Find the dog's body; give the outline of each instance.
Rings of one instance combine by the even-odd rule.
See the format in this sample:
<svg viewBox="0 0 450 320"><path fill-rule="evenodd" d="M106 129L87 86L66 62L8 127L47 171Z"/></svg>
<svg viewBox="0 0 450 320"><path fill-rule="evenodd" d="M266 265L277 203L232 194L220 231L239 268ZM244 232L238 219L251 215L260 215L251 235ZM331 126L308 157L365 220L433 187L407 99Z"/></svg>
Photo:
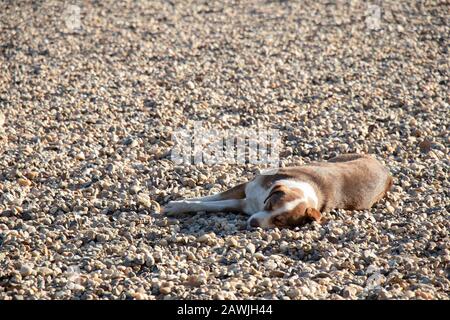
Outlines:
<svg viewBox="0 0 450 320"><path fill-rule="evenodd" d="M299 167L281 168L257 176L252 180L221 193L211 196L170 202L165 208L165 213L178 213L202 211L212 212L231 211L242 212L252 216L247 220L250 227L296 226L312 220L321 221L321 212L326 212L332 209L368 209L385 195L392 185L392 178L386 168L375 159L367 155L349 154L336 157L324 163L315 163Z"/></svg>

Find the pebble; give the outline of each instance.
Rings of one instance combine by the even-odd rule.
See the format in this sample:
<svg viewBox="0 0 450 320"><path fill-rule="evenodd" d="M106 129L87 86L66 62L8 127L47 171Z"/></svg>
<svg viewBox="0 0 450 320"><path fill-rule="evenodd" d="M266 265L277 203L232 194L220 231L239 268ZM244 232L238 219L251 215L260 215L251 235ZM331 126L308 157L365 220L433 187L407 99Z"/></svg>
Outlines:
<svg viewBox="0 0 450 320"><path fill-rule="evenodd" d="M193 275L188 278L186 282L187 285L195 287L199 287L207 283L207 279L204 277L196 275Z"/></svg>
<svg viewBox="0 0 450 320"><path fill-rule="evenodd" d="M31 265L27 264L23 264L20 269L20 272L21 276L25 277L31 275L33 272L33 267Z"/></svg>
<svg viewBox="0 0 450 320"><path fill-rule="evenodd" d="M30 180L24 178L20 178L19 180L18 178L18 182L20 186L26 187L31 185L32 184Z"/></svg>
<svg viewBox="0 0 450 320"><path fill-rule="evenodd" d="M155 265L155 259L150 254L146 254L148 255L145 255L145 263L147 267L151 267Z"/></svg>
<svg viewBox="0 0 450 320"><path fill-rule="evenodd" d="M382 285L386 280L385 276L381 275L380 273L376 272L369 277L366 282L366 286L369 288L371 288Z"/></svg>
<svg viewBox="0 0 450 320"><path fill-rule="evenodd" d="M230 238L227 240L227 244L232 247L238 247L239 245L239 244L235 238Z"/></svg>
<svg viewBox="0 0 450 320"><path fill-rule="evenodd" d="M143 206L149 208L147 207L151 207L152 203L152 202L149 196L145 194L139 194L137 197L138 203Z"/></svg>
<svg viewBox="0 0 450 320"><path fill-rule="evenodd" d="M207 243L211 240L211 236L208 234L204 234L200 236L197 239L198 242L203 243Z"/></svg>
<svg viewBox="0 0 450 320"><path fill-rule="evenodd" d="M86 159L85 154L82 152L78 153L77 153L75 157L76 159L82 161Z"/></svg>
<svg viewBox="0 0 450 320"><path fill-rule="evenodd" d="M420 151L423 153L428 153L432 148L432 142L430 140L426 139L423 139L419 144Z"/></svg>
<svg viewBox="0 0 450 320"><path fill-rule="evenodd" d="M0 113L0 129L4 126L6 119L5 115L1 112Z"/></svg>
<svg viewBox="0 0 450 320"><path fill-rule="evenodd" d="M172 288L170 287L163 287L159 289L160 293L164 295L167 295L171 293L172 292Z"/></svg>
<svg viewBox="0 0 450 320"><path fill-rule="evenodd" d="M261 253L260 252L256 252L254 255L254 258L255 256L256 260L261 261L265 260L266 257Z"/></svg>
<svg viewBox="0 0 450 320"><path fill-rule="evenodd" d="M35 171L31 171L27 173L26 176L29 180L34 180L38 177L39 173L40 172Z"/></svg>
<svg viewBox="0 0 450 320"><path fill-rule="evenodd" d="M357 292L355 288L351 286L346 286L343 291L343 297L345 298L349 298L354 299L356 295L356 291Z"/></svg>
<svg viewBox="0 0 450 320"><path fill-rule="evenodd" d="M301 293L299 289L293 288L291 289L289 289L286 294L289 298L294 299L300 296Z"/></svg>
<svg viewBox="0 0 450 320"><path fill-rule="evenodd" d="M247 252L251 253L249 254L254 254L256 250L256 248L254 244L253 243L249 243L246 247Z"/></svg>
<svg viewBox="0 0 450 320"><path fill-rule="evenodd" d="M183 185L186 186L190 187L192 188L196 186L196 184L195 180L194 180L190 178L186 178L188 179L183 179Z"/></svg>

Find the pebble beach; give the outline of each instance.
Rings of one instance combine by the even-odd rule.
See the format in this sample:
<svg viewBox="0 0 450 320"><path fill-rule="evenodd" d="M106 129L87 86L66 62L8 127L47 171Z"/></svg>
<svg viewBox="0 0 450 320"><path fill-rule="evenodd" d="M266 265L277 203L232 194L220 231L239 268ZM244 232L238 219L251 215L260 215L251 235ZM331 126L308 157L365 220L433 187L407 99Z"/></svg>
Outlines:
<svg viewBox="0 0 450 320"><path fill-rule="evenodd" d="M309 1L269 0L227 1L4 1L0 3L0 300L59 299L381 299L449 299L450 225L450 185L449 26L447 1ZM177 163L170 157L176 145L172 135L178 130L191 130L200 123L204 128L222 130L266 128L281 133L280 167L323 161L343 153L370 153L385 164L395 179L389 196L367 211L334 210L326 214L327 224L313 223L293 229L247 229L247 216L226 212L215 214L198 213L169 216L160 213L168 201L210 195L246 181L268 166L249 163Z"/></svg>

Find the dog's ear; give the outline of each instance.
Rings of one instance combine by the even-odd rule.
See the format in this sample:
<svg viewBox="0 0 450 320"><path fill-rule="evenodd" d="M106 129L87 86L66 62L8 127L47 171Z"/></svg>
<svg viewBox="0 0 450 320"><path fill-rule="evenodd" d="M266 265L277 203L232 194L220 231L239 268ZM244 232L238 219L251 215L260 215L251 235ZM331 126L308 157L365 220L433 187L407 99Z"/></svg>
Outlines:
<svg viewBox="0 0 450 320"><path fill-rule="evenodd" d="M309 220L305 215L306 214L305 210L306 208L305 204L301 203L291 210L278 215L273 218L272 222L275 226L280 227L291 227L300 226L302 225Z"/></svg>
<svg viewBox="0 0 450 320"><path fill-rule="evenodd" d="M321 222L322 218L321 212L314 208L307 208L305 214L308 220L312 221Z"/></svg>
<svg viewBox="0 0 450 320"><path fill-rule="evenodd" d="M272 188L272 189L269 194L264 201L265 207L264 205L264 210L266 211L270 211L275 207L276 207L278 202L282 199L285 194L287 193L288 189L286 186L282 185L277 185Z"/></svg>

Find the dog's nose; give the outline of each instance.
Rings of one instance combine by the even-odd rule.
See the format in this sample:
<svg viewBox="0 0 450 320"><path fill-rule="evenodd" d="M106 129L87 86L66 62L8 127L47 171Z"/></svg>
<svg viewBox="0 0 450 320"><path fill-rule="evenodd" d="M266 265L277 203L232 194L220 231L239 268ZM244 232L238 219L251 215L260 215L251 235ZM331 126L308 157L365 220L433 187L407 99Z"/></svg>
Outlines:
<svg viewBox="0 0 450 320"><path fill-rule="evenodd" d="M258 221L256 221L258 220L254 218L250 220L249 219L249 223L250 227L256 228L260 226Z"/></svg>

